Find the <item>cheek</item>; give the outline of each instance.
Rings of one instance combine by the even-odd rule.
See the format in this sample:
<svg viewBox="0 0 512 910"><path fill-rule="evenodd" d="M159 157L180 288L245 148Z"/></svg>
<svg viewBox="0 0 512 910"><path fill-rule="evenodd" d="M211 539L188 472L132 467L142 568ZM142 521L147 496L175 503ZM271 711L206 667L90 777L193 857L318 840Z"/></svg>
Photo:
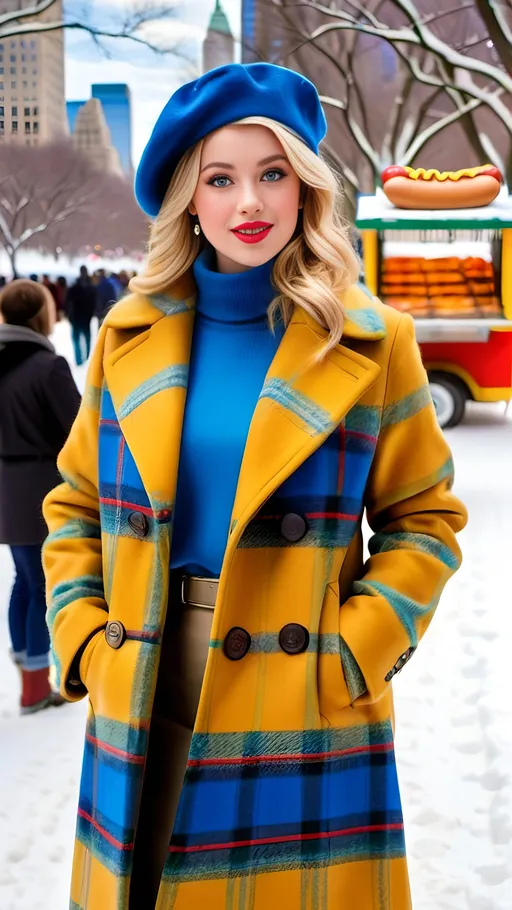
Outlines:
<svg viewBox="0 0 512 910"><path fill-rule="evenodd" d="M198 217L201 223L214 225L223 223L230 214L232 207L227 198L227 194L209 192L208 189L197 193L194 200L197 209Z"/></svg>
<svg viewBox="0 0 512 910"><path fill-rule="evenodd" d="M287 181L283 183L277 204L277 209L282 219L288 221L296 220L299 210L300 188L299 186Z"/></svg>

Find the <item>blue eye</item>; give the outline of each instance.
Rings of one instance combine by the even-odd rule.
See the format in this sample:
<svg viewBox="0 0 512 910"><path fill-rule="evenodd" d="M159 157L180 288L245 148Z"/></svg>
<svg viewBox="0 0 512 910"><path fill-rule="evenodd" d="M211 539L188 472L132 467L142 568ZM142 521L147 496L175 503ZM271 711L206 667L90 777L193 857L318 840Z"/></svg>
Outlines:
<svg viewBox="0 0 512 910"><path fill-rule="evenodd" d="M264 177L268 177L269 173L271 175L277 175L277 179L273 179L265 181L267 182L276 182L287 175L280 169L272 169L266 172L265 171Z"/></svg>
<svg viewBox="0 0 512 910"><path fill-rule="evenodd" d="M220 184L215 181L230 181L230 178L224 175L218 175L213 177L208 181L208 185L212 185L221 188L223 188L229 184L227 183Z"/></svg>

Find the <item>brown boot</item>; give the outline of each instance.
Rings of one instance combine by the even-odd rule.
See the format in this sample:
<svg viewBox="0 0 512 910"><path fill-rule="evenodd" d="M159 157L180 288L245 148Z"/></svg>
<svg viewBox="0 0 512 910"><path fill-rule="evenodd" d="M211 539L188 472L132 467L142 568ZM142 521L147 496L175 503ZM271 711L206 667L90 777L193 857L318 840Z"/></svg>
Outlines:
<svg viewBox="0 0 512 910"><path fill-rule="evenodd" d="M51 706L61 706L65 701L61 695L53 690L50 684L49 677L49 667L31 671L22 668L22 683L21 714L32 714Z"/></svg>

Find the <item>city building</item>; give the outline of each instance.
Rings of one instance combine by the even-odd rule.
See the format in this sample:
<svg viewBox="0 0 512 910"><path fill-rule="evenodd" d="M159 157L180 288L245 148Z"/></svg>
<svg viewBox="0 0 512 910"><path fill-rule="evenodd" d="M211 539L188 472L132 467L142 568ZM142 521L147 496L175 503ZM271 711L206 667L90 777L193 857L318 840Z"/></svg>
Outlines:
<svg viewBox="0 0 512 910"><path fill-rule="evenodd" d="M18 139L28 144L36 144L58 138L69 133L66 114L64 72L64 38L62 30L45 33L37 33L0 39L0 141L6 142ZM0 14L26 9L34 5L33 0L0 0ZM62 0L58 0L48 11L37 16L39 21L44 18L53 20L62 18Z"/></svg>
<svg viewBox="0 0 512 910"><path fill-rule="evenodd" d="M206 36L203 45L202 73L206 72L216 67L234 62L234 40L227 17L221 5L220 0L216 0L215 8L211 16Z"/></svg>
<svg viewBox="0 0 512 910"><path fill-rule="evenodd" d="M123 172L128 176L132 176L133 171L132 154L131 92L127 84L92 84L91 96L101 102L106 121L111 135L112 142L119 155Z"/></svg>
<svg viewBox="0 0 512 910"><path fill-rule="evenodd" d="M72 100L74 101L67 101L66 103L67 115L69 131L72 134L74 130L76 118L78 112L81 107L85 104L85 100L78 101Z"/></svg>
<svg viewBox="0 0 512 910"><path fill-rule="evenodd" d="M100 100L92 97L78 109L74 123L73 140L75 147L86 155L96 169L104 172L113 173L121 176L123 172L118 152L113 145L110 133Z"/></svg>
<svg viewBox="0 0 512 910"><path fill-rule="evenodd" d="M93 84L91 90L92 97L100 101L106 123L110 132L111 142L117 151L123 172L127 177L132 177L133 173L132 154L131 93L127 84ZM70 133L74 132L78 111L87 103L83 101L67 101L67 114Z"/></svg>

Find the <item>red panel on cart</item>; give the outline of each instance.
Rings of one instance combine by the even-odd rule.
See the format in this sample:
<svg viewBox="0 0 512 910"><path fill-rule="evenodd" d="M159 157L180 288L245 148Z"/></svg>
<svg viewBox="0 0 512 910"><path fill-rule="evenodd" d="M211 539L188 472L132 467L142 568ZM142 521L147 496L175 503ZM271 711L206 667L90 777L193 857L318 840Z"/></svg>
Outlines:
<svg viewBox="0 0 512 910"><path fill-rule="evenodd" d="M450 362L465 369L479 386L486 388L510 388L512 381L512 332L491 332L487 343L477 342L453 342L425 343L420 345L425 365L436 362Z"/></svg>

